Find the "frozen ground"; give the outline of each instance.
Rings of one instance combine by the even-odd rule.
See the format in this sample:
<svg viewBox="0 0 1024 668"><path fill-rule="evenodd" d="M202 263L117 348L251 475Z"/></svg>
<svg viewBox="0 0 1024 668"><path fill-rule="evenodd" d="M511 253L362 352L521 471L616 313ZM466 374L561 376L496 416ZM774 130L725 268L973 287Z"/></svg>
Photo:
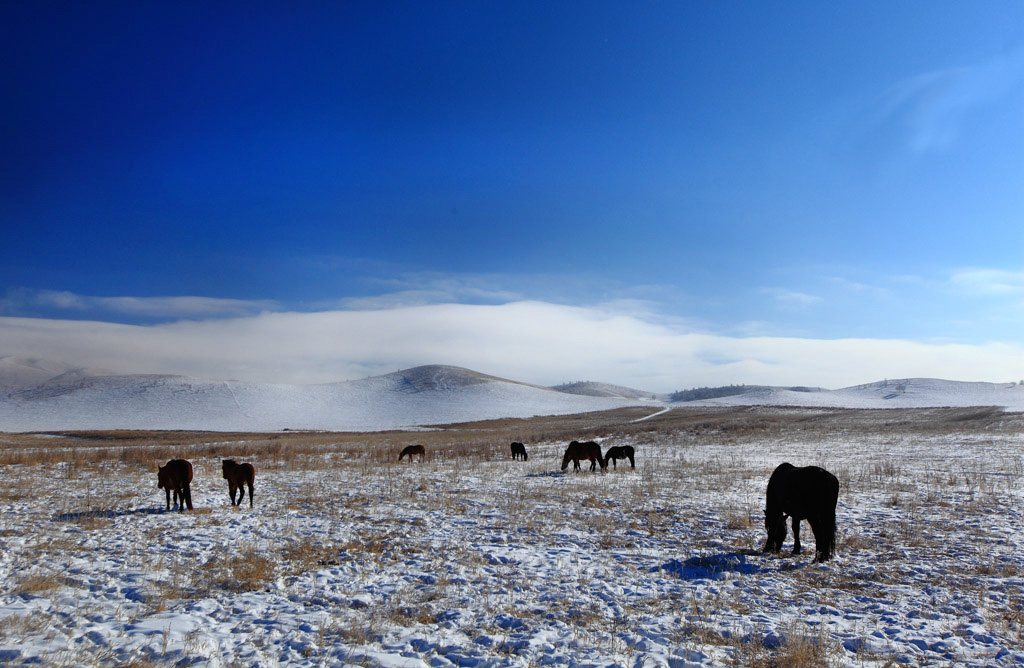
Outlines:
<svg viewBox="0 0 1024 668"><path fill-rule="evenodd" d="M224 443L222 453L257 465L256 508L231 508L217 457L195 458L194 513L164 513L153 464L127 456L99 465L71 455L1 467L6 484L0 498L0 662L10 665L261 666L612 666L1016 666L1024 664L1024 488L1024 417L996 411L830 411L746 409L667 414L604 433L603 446L630 443L637 448L637 468L563 474L558 471L564 439L528 443L529 462L508 460L505 441L489 448L487 431L477 431L478 446L432 447L426 462L397 465L394 448L372 440L316 455L258 454L245 442ZM812 564L813 538L805 524L805 553L761 554L763 494L767 475L781 461L825 466L841 479L838 556L831 563Z"/></svg>

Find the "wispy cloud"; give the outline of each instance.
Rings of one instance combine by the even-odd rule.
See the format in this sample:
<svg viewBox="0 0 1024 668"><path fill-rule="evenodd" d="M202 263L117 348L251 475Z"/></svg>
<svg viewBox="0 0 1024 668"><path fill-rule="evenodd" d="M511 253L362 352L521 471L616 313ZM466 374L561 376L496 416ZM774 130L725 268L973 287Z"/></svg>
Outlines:
<svg viewBox="0 0 1024 668"><path fill-rule="evenodd" d="M974 110L999 101L1012 89L1024 82L1024 48L993 59L979 65L951 68L924 73L899 82L886 91L875 111L875 129L887 128L898 133L906 147L916 152L927 152L946 149L955 143L968 116Z"/></svg>
<svg viewBox="0 0 1024 668"><path fill-rule="evenodd" d="M951 274L947 286L960 293L972 296L993 297L1024 297L1024 271L1011 271L992 269L964 269Z"/></svg>
<svg viewBox="0 0 1024 668"><path fill-rule="evenodd" d="M789 307L807 307L823 301L821 297L783 288L763 288L758 291L762 294L767 295L780 304Z"/></svg>
<svg viewBox="0 0 1024 668"><path fill-rule="evenodd" d="M292 383L315 383L357 378L426 363L454 364L518 380L548 385L585 377L660 392L700 385L747 383L841 387L884 378L926 376L965 380L1002 380L1024 376L1024 348L1019 344L941 345L902 340L718 336L652 320L634 307L623 310L612 304L580 308L530 300L496 305L440 304L366 310L274 313L143 326L81 321L0 317L0 336L5 354L61 359L72 363L130 373L172 373L210 378Z"/></svg>
<svg viewBox="0 0 1024 668"><path fill-rule="evenodd" d="M83 313L120 314L137 317L159 319L234 317L249 315L263 311L280 309L280 304L270 300L244 300L189 296L165 297L102 297L81 295L66 291L20 289L10 291L5 299L0 302L0 313L15 313L36 308Z"/></svg>

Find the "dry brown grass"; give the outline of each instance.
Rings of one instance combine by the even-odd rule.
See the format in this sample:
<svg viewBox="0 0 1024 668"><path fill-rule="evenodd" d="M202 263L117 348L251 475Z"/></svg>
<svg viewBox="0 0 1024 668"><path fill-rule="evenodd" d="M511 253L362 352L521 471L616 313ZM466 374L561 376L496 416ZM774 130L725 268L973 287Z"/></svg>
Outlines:
<svg viewBox="0 0 1024 668"><path fill-rule="evenodd" d="M733 644L734 651L730 665L746 668L826 668L843 665L844 654L842 645L834 639L823 625L818 625L815 629L803 628L794 623L783 630L781 642L777 644L766 645L756 633L754 639L738 641Z"/></svg>
<svg viewBox="0 0 1024 668"><path fill-rule="evenodd" d="M339 549L332 544L308 537L288 542L280 553L284 566L292 576L322 567L340 563Z"/></svg>
<svg viewBox="0 0 1024 668"><path fill-rule="evenodd" d="M263 591L275 577L277 559L253 545L247 545L216 557L199 567L204 588L211 589L222 589L236 593L252 591Z"/></svg>
<svg viewBox="0 0 1024 668"><path fill-rule="evenodd" d="M50 593L64 584L65 580L62 574L50 572L35 572L21 576L11 589L11 594L18 596L38 596Z"/></svg>

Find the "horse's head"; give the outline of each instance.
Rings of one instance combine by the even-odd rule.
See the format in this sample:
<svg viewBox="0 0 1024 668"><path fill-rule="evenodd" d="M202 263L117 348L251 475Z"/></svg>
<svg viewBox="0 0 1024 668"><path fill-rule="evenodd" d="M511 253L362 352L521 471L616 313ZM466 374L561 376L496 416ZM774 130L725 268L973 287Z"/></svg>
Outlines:
<svg viewBox="0 0 1024 668"><path fill-rule="evenodd" d="M238 464L233 460L222 460L222 475L226 480L229 475L229 471L234 470Z"/></svg>
<svg viewBox="0 0 1024 668"><path fill-rule="evenodd" d="M764 525L767 533L767 537L764 550L775 552L781 550L786 534L786 515L782 512L778 510L770 508L765 508L765 514Z"/></svg>
<svg viewBox="0 0 1024 668"><path fill-rule="evenodd" d="M171 485L170 486L169 474L166 466L158 466L158 489L170 489Z"/></svg>
<svg viewBox="0 0 1024 668"><path fill-rule="evenodd" d="M561 468L562 472L566 470L571 459L572 454L579 448L580 444L578 441L573 440L569 445L566 450L562 461Z"/></svg>

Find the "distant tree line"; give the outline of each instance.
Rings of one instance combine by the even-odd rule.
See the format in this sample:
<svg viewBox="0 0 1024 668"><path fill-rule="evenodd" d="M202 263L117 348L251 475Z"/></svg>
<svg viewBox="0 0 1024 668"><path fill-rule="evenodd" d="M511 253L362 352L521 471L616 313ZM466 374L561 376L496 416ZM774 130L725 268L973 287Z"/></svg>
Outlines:
<svg viewBox="0 0 1024 668"><path fill-rule="evenodd" d="M677 391L672 393L669 398L671 402L677 402L694 401L708 399L712 399L743 394L749 391L765 388L762 386L747 386L742 384L740 385L733 385L713 387L702 387Z"/></svg>
<svg viewBox="0 0 1024 668"><path fill-rule="evenodd" d="M702 387L677 391L671 394L669 398L670 402L684 402L718 398L743 394L754 391L771 389L770 386L740 384L714 387ZM811 392L818 391L822 388L814 388L803 386L781 388L797 392Z"/></svg>

